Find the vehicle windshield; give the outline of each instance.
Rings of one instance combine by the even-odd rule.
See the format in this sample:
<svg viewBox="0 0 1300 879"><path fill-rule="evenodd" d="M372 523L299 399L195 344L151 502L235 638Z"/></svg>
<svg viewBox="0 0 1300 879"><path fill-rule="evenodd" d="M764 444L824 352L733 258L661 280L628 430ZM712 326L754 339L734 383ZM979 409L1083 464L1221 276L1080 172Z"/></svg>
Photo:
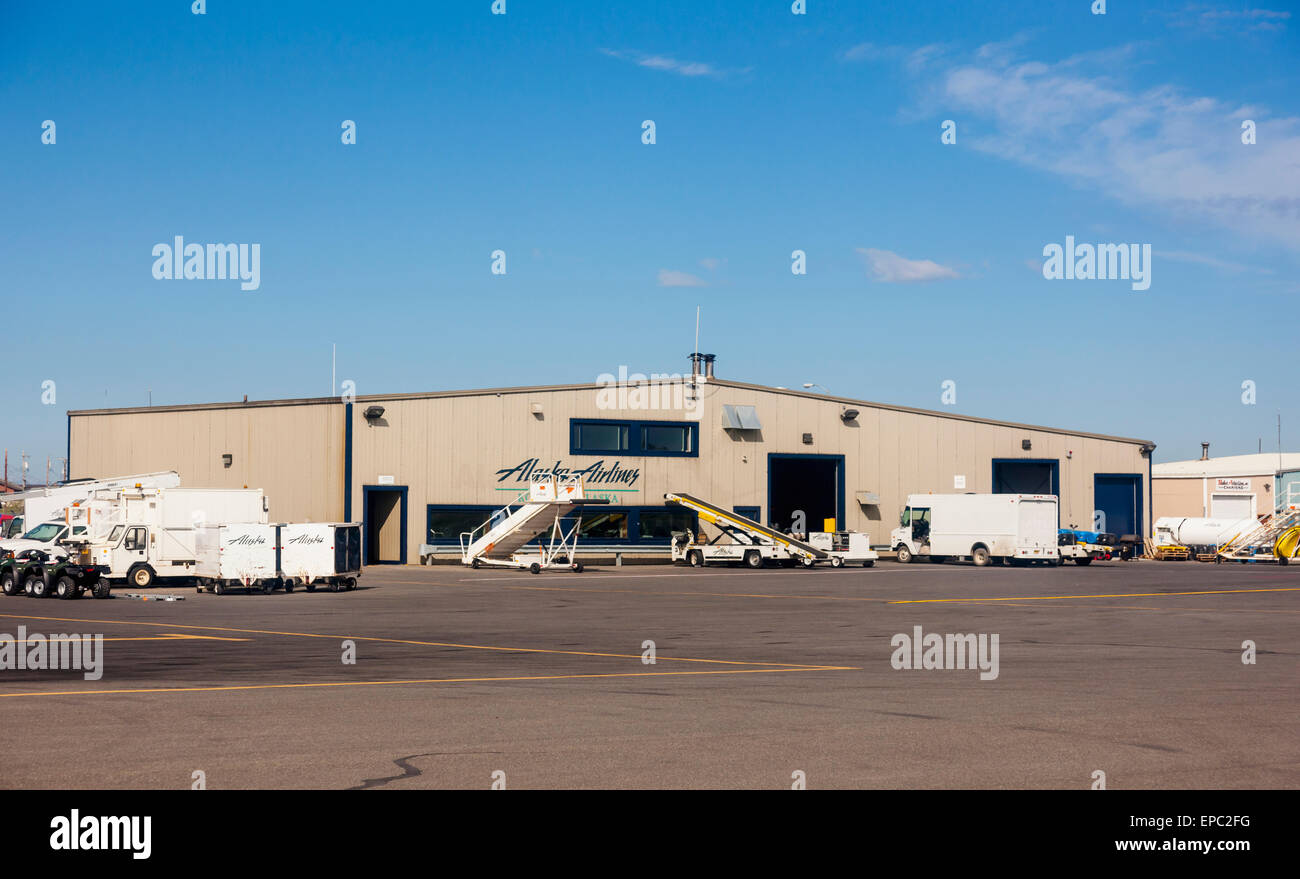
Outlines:
<svg viewBox="0 0 1300 879"><path fill-rule="evenodd" d="M23 539L27 539L45 542L52 541L60 532L64 526L59 523L44 523L32 529L23 535Z"/></svg>
<svg viewBox="0 0 1300 879"><path fill-rule="evenodd" d="M107 540L107 543L114 544L119 540L124 529L123 525L117 525L112 530Z"/></svg>
<svg viewBox="0 0 1300 879"><path fill-rule="evenodd" d="M900 524L905 527L911 525L914 521L918 523L928 523L930 510L929 508L909 508L904 509L900 518Z"/></svg>

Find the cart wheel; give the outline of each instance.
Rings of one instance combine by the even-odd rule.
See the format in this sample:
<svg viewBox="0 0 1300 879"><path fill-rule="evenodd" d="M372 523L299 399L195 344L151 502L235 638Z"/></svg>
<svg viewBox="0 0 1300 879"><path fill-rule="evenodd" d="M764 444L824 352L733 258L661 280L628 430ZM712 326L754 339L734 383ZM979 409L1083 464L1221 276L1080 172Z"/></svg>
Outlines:
<svg viewBox="0 0 1300 879"><path fill-rule="evenodd" d="M529 569L530 574L539 574L541 571L541 565L535 562L530 564Z"/></svg>
<svg viewBox="0 0 1300 879"><path fill-rule="evenodd" d="M287 579L284 583L284 591L287 593L292 593L295 588L295 582L291 579Z"/></svg>
<svg viewBox="0 0 1300 879"><path fill-rule="evenodd" d="M471 560L470 564L471 568L478 569L481 565L480 560L477 556Z"/></svg>
<svg viewBox="0 0 1300 879"><path fill-rule="evenodd" d="M260 587L261 594L271 594L274 590L274 581L266 580L261 582Z"/></svg>
<svg viewBox="0 0 1300 879"><path fill-rule="evenodd" d="M345 584L348 591L352 591L356 589L357 584L357 580L353 577L348 577Z"/></svg>
<svg viewBox="0 0 1300 879"><path fill-rule="evenodd" d="M310 593L316 591L316 584L313 582L308 582L305 586L306 591Z"/></svg>
<svg viewBox="0 0 1300 879"><path fill-rule="evenodd" d="M334 581L330 583L330 591L335 592L339 592L343 591L344 587L342 583L338 580L334 580Z"/></svg>
<svg viewBox="0 0 1300 879"><path fill-rule="evenodd" d="M226 587L223 581L218 580L213 585L212 590L215 595L222 595L226 593Z"/></svg>
<svg viewBox="0 0 1300 879"><path fill-rule="evenodd" d="M844 561L842 557L838 556L833 556L830 563L833 568L839 568L844 565Z"/></svg>
<svg viewBox="0 0 1300 879"><path fill-rule="evenodd" d="M874 566L874 560L866 560L862 563L864 568L869 568Z"/></svg>

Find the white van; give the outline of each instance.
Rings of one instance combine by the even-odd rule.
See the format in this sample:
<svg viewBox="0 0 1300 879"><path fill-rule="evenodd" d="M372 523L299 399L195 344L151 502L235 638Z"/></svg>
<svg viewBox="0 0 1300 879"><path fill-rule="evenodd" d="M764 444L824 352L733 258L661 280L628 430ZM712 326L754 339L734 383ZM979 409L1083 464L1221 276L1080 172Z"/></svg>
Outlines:
<svg viewBox="0 0 1300 879"><path fill-rule="evenodd" d="M910 494L900 517L900 526L891 532L890 544L900 563L907 563L917 556L927 556L936 562L954 558L969 558L978 566L1007 561L1042 561L1052 565L1061 563L1058 548L1058 499L1051 494Z"/></svg>

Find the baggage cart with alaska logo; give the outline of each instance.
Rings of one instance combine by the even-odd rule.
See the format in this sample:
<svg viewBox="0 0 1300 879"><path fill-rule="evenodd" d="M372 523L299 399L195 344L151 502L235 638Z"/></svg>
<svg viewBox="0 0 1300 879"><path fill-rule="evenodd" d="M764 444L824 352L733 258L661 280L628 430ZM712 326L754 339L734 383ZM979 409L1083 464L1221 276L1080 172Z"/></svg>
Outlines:
<svg viewBox="0 0 1300 879"><path fill-rule="evenodd" d="M325 586L335 592L354 589L361 571L361 529L358 523L293 523L280 525L280 572L286 591L292 591L295 586L302 585L308 591L313 591L319 586Z"/></svg>
<svg viewBox="0 0 1300 879"><path fill-rule="evenodd" d="M223 594L234 588L257 590L268 593L281 586L278 562L280 525L257 523L206 526L195 529L195 574L199 590Z"/></svg>

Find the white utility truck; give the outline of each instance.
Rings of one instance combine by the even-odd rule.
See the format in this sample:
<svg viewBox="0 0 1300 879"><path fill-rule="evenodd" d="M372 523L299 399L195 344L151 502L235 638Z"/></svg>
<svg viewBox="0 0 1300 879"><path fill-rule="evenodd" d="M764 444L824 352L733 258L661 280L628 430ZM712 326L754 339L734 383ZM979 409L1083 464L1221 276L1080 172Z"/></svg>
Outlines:
<svg viewBox="0 0 1300 879"><path fill-rule="evenodd" d="M944 561L950 558L970 558L976 566L1006 562L1042 561L1054 566L1060 563L1058 548L1058 499L1054 495L965 493L961 494L910 494L900 517L900 527L891 531L890 542L900 563L907 563L919 556L927 556L933 561Z"/></svg>
<svg viewBox="0 0 1300 879"><path fill-rule="evenodd" d="M162 471L151 473L103 479L86 479L48 487L34 488L6 496L5 502L21 501L23 505L23 520L33 526L40 523L64 518L65 509L77 502L89 499L104 491L114 491L126 489L156 489L173 488L180 485L179 474L174 471Z"/></svg>
<svg viewBox="0 0 1300 879"><path fill-rule="evenodd" d="M832 567L842 567L845 563L860 564L865 567L872 567L879 556L870 546L869 535L859 532L846 532L813 532L808 535L808 544L827 553Z"/></svg>
<svg viewBox="0 0 1300 879"><path fill-rule="evenodd" d="M69 554L67 548L62 545L63 541L72 538L86 538L88 531L86 526L57 520L40 523L18 537L0 541L0 551L9 552L16 554L29 549L36 549L47 553L52 558L66 558Z"/></svg>
<svg viewBox="0 0 1300 879"><path fill-rule="evenodd" d="M279 525L255 523L205 525L194 530L196 560L193 573L197 580L197 591L209 591L220 595L232 588L259 589L266 594L283 585L279 575Z"/></svg>
<svg viewBox="0 0 1300 879"><path fill-rule="evenodd" d="M197 551L196 534L199 528L219 524L266 524L269 506L261 489L202 489L182 488L142 489L96 492L93 497L69 507L65 515L74 526L83 523L92 535L88 550L94 563L101 566L109 580L125 580L133 587L146 588L160 578L196 576Z"/></svg>
<svg viewBox="0 0 1300 879"><path fill-rule="evenodd" d="M279 567L285 590L290 591L300 583L310 592L315 590L318 585L325 585L335 592L354 588L361 572L360 525L355 523L293 523L280 525L280 560Z"/></svg>

